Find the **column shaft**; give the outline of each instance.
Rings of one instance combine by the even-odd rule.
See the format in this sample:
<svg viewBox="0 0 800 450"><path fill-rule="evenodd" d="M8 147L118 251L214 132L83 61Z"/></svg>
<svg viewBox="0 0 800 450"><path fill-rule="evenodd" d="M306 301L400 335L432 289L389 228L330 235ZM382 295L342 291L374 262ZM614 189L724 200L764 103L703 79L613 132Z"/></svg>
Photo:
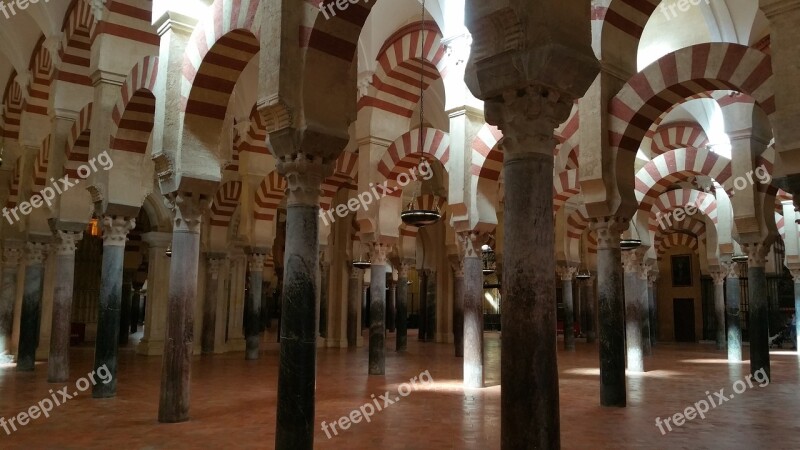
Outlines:
<svg viewBox="0 0 800 450"><path fill-rule="evenodd" d="M641 322L642 326L641 331L641 337L643 345L643 354L646 356L652 356L652 347L650 338L651 334L651 329L649 307L649 299L648 276L649 268L640 270L638 282L638 295L637 297L640 303Z"/></svg>
<svg viewBox="0 0 800 450"><path fill-rule="evenodd" d="M712 270L711 274L714 284L714 304L716 328L716 346L718 350L726 349L726 331L725 314L725 296L724 292L726 271L720 270Z"/></svg>
<svg viewBox="0 0 800 450"><path fill-rule="evenodd" d="M372 247L371 256L370 297L370 305L369 312L370 316L369 339L369 375L385 375L385 342L386 328L385 324L386 310L386 254L389 249L384 244L374 243Z"/></svg>
<svg viewBox="0 0 800 450"><path fill-rule="evenodd" d="M33 371L35 366L35 354L38 346L41 315L43 283L44 276L45 244L33 243L28 243L26 258L26 265L22 306L21 313L17 363L16 370L21 371Z"/></svg>
<svg viewBox="0 0 800 450"><path fill-rule="evenodd" d="M0 356L0 361L11 362L12 358L12 335L14 315L14 307L16 298L19 263L22 256L22 250L19 248L12 248L7 240L3 252L2 279L0 282Z"/></svg>
<svg viewBox="0 0 800 450"><path fill-rule="evenodd" d="M71 328L71 316L73 296L75 257L76 242L80 237L80 233L71 233L59 231L57 235L59 241L56 245L56 260L50 347L48 366L48 382L55 383L61 383L67 381L69 377L69 352Z"/></svg>
<svg viewBox="0 0 800 450"><path fill-rule="evenodd" d="M263 279L263 269L265 257L263 253L251 253L248 258L248 287L244 312L244 332L246 343L245 360L255 360L259 358L259 347L261 328L261 311Z"/></svg>
<svg viewBox="0 0 800 450"><path fill-rule="evenodd" d="M769 332L769 311L765 270L764 265L756 266L751 264L748 268L749 326L750 356L750 366L752 375L761 369L770 377Z"/></svg>
<svg viewBox="0 0 800 450"><path fill-rule="evenodd" d="M457 357L464 357L464 335L465 317L464 313L465 297L465 286L463 260L457 263L454 269L453 296L453 328L455 355Z"/></svg>
<svg viewBox="0 0 800 450"><path fill-rule="evenodd" d="M463 287L463 354L464 358L463 365L464 388L484 388L483 337L484 322L483 317L482 298L483 286L482 261L474 253L464 258L463 264L464 268ZM507 338L504 333L503 339Z"/></svg>
<svg viewBox="0 0 800 450"><path fill-rule="evenodd" d="M387 292L386 315L386 325L387 331L391 332L395 332L396 326L396 282L387 280L388 286ZM391 274L387 274L387 275L391 276Z"/></svg>
<svg viewBox="0 0 800 450"><path fill-rule="evenodd" d="M740 310L741 288L740 280L736 274L736 269L737 263L732 263L726 282L726 289L727 339L728 358L729 362L742 362L742 335L740 319Z"/></svg>
<svg viewBox="0 0 800 450"><path fill-rule="evenodd" d="M594 278L592 277L584 281L584 285L586 301L587 331L586 333L587 343L595 343L597 336L597 310Z"/></svg>
<svg viewBox="0 0 800 450"><path fill-rule="evenodd" d="M630 272L626 263L624 279L625 301L625 317L627 370L634 372L644 372L642 332L641 320L642 316L641 303L638 297L639 289L639 278L635 267ZM632 250L622 255L623 261L629 257L636 257ZM635 260L633 264L637 264Z"/></svg>
<svg viewBox="0 0 800 450"><path fill-rule="evenodd" d="M408 269L409 265L406 263L401 263L398 276L396 296L396 323L397 327L396 336L396 352L405 351L407 348L407 319L408 313L407 308L408 286Z"/></svg>
<svg viewBox="0 0 800 450"><path fill-rule="evenodd" d="M203 306L203 317L201 343L202 353L209 354L214 352L216 332L216 315L218 299L219 283L219 270L222 260L222 255L209 255L207 259L206 273L205 296Z"/></svg>
<svg viewBox="0 0 800 450"><path fill-rule="evenodd" d="M426 278L427 282L426 297L426 315L425 338L425 342L435 342L436 338L436 332L437 328L436 324L437 312L437 271L430 270Z"/></svg>
<svg viewBox="0 0 800 450"><path fill-rule="evenodd" d="M428 271L424 269L418 271L419 291L419 303L418 326L418 340L423 342L426 340L427 330L427 322L428 324L427 316L428 310L427 305L428 275Z"/></svg>
<svg viewBox="0 0 800 450"><path fill-rule="evenodd" d="M355 348L357 345L357 341L361 328L358 318L358 310L360 306L361 295L361 287L362 283L361 270L351 266L348 288L347 323L347 332L348 348Z"/></svg>

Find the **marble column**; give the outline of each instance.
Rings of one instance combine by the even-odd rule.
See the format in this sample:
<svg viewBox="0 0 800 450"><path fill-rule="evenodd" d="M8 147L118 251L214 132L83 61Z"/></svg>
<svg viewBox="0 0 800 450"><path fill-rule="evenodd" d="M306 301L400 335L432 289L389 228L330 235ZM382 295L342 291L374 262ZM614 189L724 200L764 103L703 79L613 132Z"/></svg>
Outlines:
<svg viewBox="0 0 800 450"><path fill-rule="evenodd" d="M749 318L750 363L751 375L762 369L769 378L770 374L769 335L769 311L765 270L766 256L769 251L769 246L761 243L742 244L742 249L748 257L748 284Z"/></svg>
<svg viewBox="0 0 800 450"><path fill-rule="evenodd" d="M205 295L203 306L203 317L201 343L201 350L203 354L209 354L214 353L216 336L216 315L218 303L219 281L219 269L226 257L225 253L214 253L210 252L206 254L206 272Z"/></svg>
<svg viewBox="0 0 800 450"><path fill-rule="evenodd" d="M465 287L464 274L464 266L463 257L458 257L452 262L454 279L453 280L453 329L455 353L455 357L464 357L464 292Z"/></svg>
<svg viewBox="0 0 800 450"><path fill-rule="evenodd" d="M428 322L427 317L428 310L427 305L428 275L429 271L426 269L418 270L419 294L418 334L418 341L426 341L427 327Z"/></svg>
<svg viewBox="0 0 800 450"><path fill-rule="evenodd" d="M121 311L124 253L128 232L135 227L135 219L121 216L104 216L99 220L103 233L103 248L99 308L94 366L95 371L102 367L106 368L111 376L111 380L108 384L98 383L94 385L92 394L94 398L107 398L116 396L117 376L117 361Z"/></svg>
<svg viewBox="0 0 800 450"><path fill-rule="evenodd" d="M123 279L121 300L120 307L120 329L118 337L119 337L119 345L122 346L127 345L129 341L129 334L131 319L131 309L133 294L132 276L129 272L125 271L123 273Z"/></svg>
<svg viewBox="0 0 800 450"><path fill-rule="evenodd" d="M624 271L625 311L625 331L627 370L631 372L644 372L644 367L642 333L642 303L639 297L639 278L638 273L640 261L640 253L635 250L630 250L621 253Z"/></svg>
<svg viewBox="0 0 800 450"><path fill-rule="evenodd" d="M27 242L26 247L25 261L26 265L20 325L19 339L16 370L21 371L33 371L35 367L35 354L38 346L41 315L44 272L44 264L47 254L47 244L41 243Z"/></svg>
<svg viewBox="0 0 800 450"><path fill-rule="evenodd" d="M742 362L742 334L740 316L741 286L739 275L739 264L735 262L731 262L723 265L723 267L726 271L726 297L725 301L726 307L727 339L727 353L729 362Z"/></svg>
<svg viewBox="0 0 800 450"><path fill-rule="evenodd" d="M642 324L641 331L642 347L644 356L652 356L652 348L650 338L651 332L651 328L649 308L649 294L648 279L651 268L651 264L647 261L645 256L642 256L642 260L639 265L638 271L637 298L640 302L641 324Z"/></svg>
<svg viewBox="0 0 800 450"><path fill-rule="evenodd" d="M385 342L386 328L385 324L386 306L386 269L387 255L391 248L388 244L376 243L370 244L371 262L369 324L369 375L385 375Z"/></svg>
<svg viewBox="0 0 800 450"><path fill-rule="evenodd" d="M186 191L177 191L166 195L167 203L172 213L173 231L165 341L163 357L158 416L159 422L166 423L183 422L189 420L191 365L193 352L194 318L200 251L200 233L202 217L210 202L209 196Z"/></svg>
<svg viewBox="0 0 800 450"><path fill-rule="evenodd" d="M425 342L435 342L437 326L436 327L437 311L437 289L438 275L436 271L430 270L426 278L427 282L426 295L426 314L425 337Z"/></svg>
<svg viewBox="0 0 800 450"><path fill-rule="evenodd" d="M408 293L408 271L411 264L406 261L402 261L398 269L398 276L396 298L396 323L397 327L396 338L396 352L406 351L407 347L407 325L408 309L407 305Z"/></svg>
<svg viewBox="0 0 800 450"><path fill-rule="evenodd" d="M358 311L360 307L361 299L361 292L363 276L362 270L350 266L350 276L348 282L348 294L347 321L347 333L348 347L353 348L357 347L358 340L361 330Z"/></svg>
<svg viewBox="0 0 800 450"><path fill-rule="evenodd" d="M710 272L714 285L714 304L716 327L716 347L719 351L725 349L727 345L726 343L725 304L725 298L724 287L727 271L717 268L713 268Z"/></svg>
<svg viewBox="0 0 800 450"><path fill-rule="evenodd" d="M361 282L362 283L361 290L362 288L361 295L361 330L368 327L368 320L369 320L367 304L369 287L369 284L364 283L362 277Z"/></svg>
<svg viewBox="0 0 800 450"><path fill-rule="evenodd" d="M55 265L55 273L50 348L48 359L48 383L62 383L67 381L69 377L69 355L75 263L75 254L77 242L82 238L82 232L65 231L59 230L56 233L56 241L53 247L56 260Z"/></svg>
<svg viewBox="0 0 800 450"><path fill-rule="evenodd" d="M658 333L658 322L656 294L657 290L658 271L651 271L648 275L647 281L648 289L648 311L650 319L650 346L652 347L656 346Z"/></svg>
<svg viewBox="0 0 800 450"><path fill-rule="evenodd" d="M628 221L615 217L606 217L593 220L592 226L596 230L598 241L598 302L599 312L598 316L600 348L600 400L602 406L626 407L625 352L626 348L625 335L625 310L622 259L620 245L620 233L628 227Z"/></svg>
<svg viewBox="0 0 800 450"><path fill-rule="evenodd" d="M559 266L557 271L562 282L562 296L564 308L564 319L563 323L564 333L564 346L565 350L575 350L574 317L573 283L576 267L575 266Z"/></svg>
<svg viewBox="0 0 800 450"><path fill-rule="evenodd" d="M458 235L463 258L463 339L464 343L463 378L464 387L469 389L483 388L485 380L483 354L484 350L483 341L484 322L483 309L483 270L481 245L486 242L486 236L475 232L465 232ZM517 376L521 379L527 374L516 372ZM503 346L507 336L503 328ZM503 313L509 313L506 309Z"/></svg>
<svg viewBox="0 0 800 450"><path fill-rule="evenodd" d="M20 262L24 254L23 249L17 246L22 244L5 240L2 256L2 279L0 282L0 362L12 362L13 358L12 338L12 334L17 287L17 281Z"/></svg>
<svg viewBox="0 0 800 450"><path fill-rule="evenodd" d="M322 182L330 168L318 158L311 161L303 154L297 154L290 157L285 156L278 160L278 170L288 181L285 257L283 285L283 302L280 335L281 341L277 399L276 450L297 450L313 448L313 440L317 425L314 417L315 403L317 331L317 273L319 269L319 229L318 220L320 189Z"/></svg>
<svg viewBox="0 0 800 450"><path fill-rule="evenodd" d="M800 270L792 270L791 273L793 278L794 284L795 314L795 318L796 338L795 347L798 351L798 355L800 355L800 316L800 294Z"/></svg>
<svg viewBox="0 0 800 450"><path fill-rule="evenodd" d="M320 308L319 335L323 338L327 338L328 332L328 308L329 280L330 262L324 259L324 251L320 251L320 256Z"/></svg>
<svg viewBox="0 0 800 450"><path fill-rule="evenodd" d="M248 250L248 272L249 288L247 291L247 296L244 314L244 332L246 343L245 360L255 360L259 358L259 347L261 327L261 299L263 279L263 273L266 250L264 249Z"/></svg>
<svg viewBox="0 0 800 450"><path fill-rule="evenodd" d="M388 284L387 292L386 315L386 327L388 332L395 332L396 328L396 293L397 283L393 279L393 273L387 273L387 286Z"/></svg>
<svg viewBox="0 0 800 450"><path fill-rule="evenodd" d="M140 321L141 313L141 284L135 282L133 285L131 312L130 330L130 334L134 334L138 332L138 326Z"/></svg>
<svg viewBox="0 0 800 450"><path fill-rule="evenodd" d="M592 343L596 342L597 332L597 311L594 276L590 276L590 278L583 280L585 292L586 304L585 302L587 319L587 330L586 335L587 343Z"/></svg>

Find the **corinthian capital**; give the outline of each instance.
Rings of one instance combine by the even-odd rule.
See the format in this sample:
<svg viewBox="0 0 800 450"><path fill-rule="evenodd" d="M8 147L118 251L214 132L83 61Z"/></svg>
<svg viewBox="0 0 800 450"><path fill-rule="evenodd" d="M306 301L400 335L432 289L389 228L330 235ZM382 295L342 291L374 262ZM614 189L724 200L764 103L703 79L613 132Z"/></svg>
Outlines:
<svg viewBox="0 0 800 450"><path fill-rule="evenodd" d="M741 245L742 250L748 257L748 267L764 267L766 264L766 258L771 246L764 243L748 243Z"/></svg>
<svg viewBox="0 0 800 450"><path fill-rule="evenodd" d="M321 184L323 180L332 174L332 166L324 162L322 158L318 156L311 158L304 153L300 152L279 159L277 165L277 171L287 179L287 206L297 205L318 206L321 193Z"/></svg>
<svg viewBox="0 0 800 450"><path fill-rule="evenodd" d="M47 244L42 243L30 242L26 242L26 263L28 266L39 265L43 265L46 259L47 255Z"/></svg>
<svg viewBox="0 0 800 450"><path fill-rule="evenodd" d="M53 246L54 254L61 256L70 256L75 254L77 244L83 237L83 232L75 232L56 230L56 241Z"/></svg>
<svg viewBox="0 0 800 450"><path fill-rule="evenodd" d="M458 241L462 251L463 257L480 258L482 257L482 246L487 242L488 234L472 230L471 231L461 232L457 234Z"/></svg>
<svg viewBox="0 0 800 450"><path fill-rule="evenodd" d="M265 259L265 254L253 253L248 255L248 270L251 272L262 272L264 267Z"/></svg>
<svg viewBox="0 0 800 450"><path fill-rule="evenodd" d="M629 227L629 220L620 217L610 216L593 219L591 225L592 229L596 231L598 246L598 250L603 249L613 249L620 248L620 234Z"/></svg>
<svg viewBox="0 0 800 450"><path fill-rule="evenodd" d="M103 246L122 246L124 247L127 240L127 235L135 226L135 219L122 216L103 216L100 221L102 230Z"/></svg>
<svg viewBox="0 0 800 450"><path fill-rule="evenodd" d="M23 249L15 247L7 247L3 249L2 262L4 267L14 268L18 266L24 255Z"/></svg>
<svg viewBox="0 0 800 450"><path fill-rule="evenodd" d="M559 276L562 281L570 281L574 279L574 276L577 270L577 267L568 265L564 266L558 266L556 270Z"/></svg>
<svg viewBox="0 0 800 450"><path fill-rule="evenodd" d="M386 265L387 261L387 255L391 252L391 248L388 244L378 243L370 243L370 259L372 265Z"/></svg>
<svg viewBox="0 0 800 450"><path fill-rule="evenodd" d="M173 232L199 233L203 215L210 205L210 198L206 195L180 191L168 194L165 198L165 202L167 206L173 213Z"/></svg>

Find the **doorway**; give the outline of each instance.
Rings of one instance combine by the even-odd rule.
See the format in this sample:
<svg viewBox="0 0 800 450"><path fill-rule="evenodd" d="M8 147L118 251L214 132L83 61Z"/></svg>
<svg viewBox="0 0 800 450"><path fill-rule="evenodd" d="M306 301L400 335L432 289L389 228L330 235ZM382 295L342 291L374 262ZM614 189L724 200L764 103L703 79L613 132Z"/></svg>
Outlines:
<svg viewBox="0 0 800 450"><path fill-rule="evenodd" d="M693 298L673 298L674 324L674 334L676 342L696 342L695 325L695 310Z"/></svg>

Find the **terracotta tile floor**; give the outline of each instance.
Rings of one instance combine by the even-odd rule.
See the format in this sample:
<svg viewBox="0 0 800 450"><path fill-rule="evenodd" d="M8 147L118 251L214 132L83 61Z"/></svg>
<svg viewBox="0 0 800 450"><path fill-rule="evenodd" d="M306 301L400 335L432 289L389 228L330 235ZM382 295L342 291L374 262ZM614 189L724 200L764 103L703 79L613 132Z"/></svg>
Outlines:
<svg viewBox="0 0 800 450"><path fill-rule="evenodd" d="M640 448L654 449L703 448L715 449L800 448L800 366L796 352L775 352L772 356L773 381L765 388L754 387L726 403L663 437L654 425L655 416L667 417L706 397L705 390L732 393L732 383L747 374L748 364L727 364L722 353L707 345L658 345L655 356L648 360L648 374L628 377L628 408L622 409L599 408L597 348L580 342L576 353L559 352L562 438L563 449L601 449ZM161 358L137 356L128 347L121 351L118 397L106 400L93 400L88 391L8 436L0 428L0 449L264 449L273 448L278 352L277 344L269 344L258 362L246 362L240 353L197 358L193 367L192 420L182 424L163 425L156 422L160 377ZM315 448L325 449L499 449L499 335L492 333L486 335L487 380L490 387L478 392L465 393L460 387L461 361L451 356L451 345L418 342L411 336L408 355L388 354L386 377L367 377L367 349L353 351L329 349L319 351ZM16 373L12 367L0 366L0 416L11 417L49 395L48 390L64 386L46 384L46 366L40 363L33 374ZM385 410L374 415L370 423L361 422L329 439L320 428L321 421L332 422L388 390L396 392L397 386L428 369L436 384L413 392ZM71 391L76 380L92 368L93 348L74 348Z"/></svg>

